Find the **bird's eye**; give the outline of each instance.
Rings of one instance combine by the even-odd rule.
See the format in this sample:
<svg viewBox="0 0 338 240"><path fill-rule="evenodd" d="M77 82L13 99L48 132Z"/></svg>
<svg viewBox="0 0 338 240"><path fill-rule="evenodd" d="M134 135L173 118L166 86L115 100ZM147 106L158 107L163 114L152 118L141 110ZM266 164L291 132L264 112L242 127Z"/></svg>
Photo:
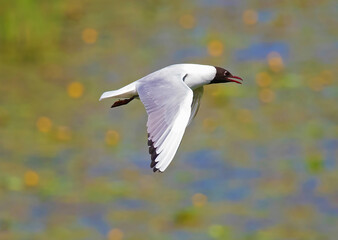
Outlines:
<svg viewBox="0 0 338 240"><path fill-rule="evenodd" d="M231 73L229 71L225 71L224 74L224 76L229 77L231 76Z"/></svg>

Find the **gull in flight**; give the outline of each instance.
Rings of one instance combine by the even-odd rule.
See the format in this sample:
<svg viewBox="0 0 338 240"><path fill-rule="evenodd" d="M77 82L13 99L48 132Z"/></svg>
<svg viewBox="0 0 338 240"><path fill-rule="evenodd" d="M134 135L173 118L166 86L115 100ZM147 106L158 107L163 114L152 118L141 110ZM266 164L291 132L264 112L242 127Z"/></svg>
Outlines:
<svg viewBox="0 0 338 240"><path fill-rule="evenodd" d="M163 172L168 166L176 153L186 128L190 123L197 113L203 93L203 86L209 84L235 82L241 84L242 78L233 75L228 71L222 68L208 65L190 64L175 64L156 71L125 86L117 90L104 92L99 99L114 98L120 99L112 105L112 108L127 104L134 99L140 99L144 105L148 115L147 126L149 153L151 156L151 162L150 166L154 172L158 171Z"/></svg>

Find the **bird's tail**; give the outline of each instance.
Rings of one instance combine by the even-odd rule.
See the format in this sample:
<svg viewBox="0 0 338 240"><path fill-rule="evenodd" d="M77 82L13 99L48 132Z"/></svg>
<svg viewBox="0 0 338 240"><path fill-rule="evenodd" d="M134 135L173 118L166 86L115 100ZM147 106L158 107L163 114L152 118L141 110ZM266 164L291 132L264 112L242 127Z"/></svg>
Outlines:
<svg viewBox="0 0 338 240"><path fill-rule="evenodd" d="M135 82L132 83L126 86L121 88L121 89L110 91L104 92L101 96L99 100L101 101L102 99L111 98L129 98L137 96L136 86Z"/></svg>
<svg viewBox="0 0 338 240"><path fill-rule="evenodd" d="M99 100L100 102L102 99L109 98L110 98L118 96L118 95L117 91L106 91L108 92L104 92L101 96Z"/></svg>

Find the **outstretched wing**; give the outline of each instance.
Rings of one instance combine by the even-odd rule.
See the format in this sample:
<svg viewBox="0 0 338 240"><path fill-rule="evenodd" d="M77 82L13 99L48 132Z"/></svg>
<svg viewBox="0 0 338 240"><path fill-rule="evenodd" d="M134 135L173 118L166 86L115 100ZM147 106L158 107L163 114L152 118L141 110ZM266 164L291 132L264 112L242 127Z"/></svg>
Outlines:
<svg viewBox="0 0 338 240"><path fill-rule="evenodd" d="M172 160L180 144L191 114L191 108L193 96L193 92L183 81L183 76L178 75L149 79L141 79L137 84L137 91L141 101L144 105L148 115L147 127L148 137L149 152L151 155L151 167L154 171L158 170L162 172L166 169Z"/></svg>
<svg viewBox="0 0 338 240"><path fill-rule="evenodd" d="M193 91L193 99L191 107L191 115L188 124L188 126L196 115L199 109L200 104L200 100L203 94L204 90L203 86L198 88L194 90Z"/></svg>

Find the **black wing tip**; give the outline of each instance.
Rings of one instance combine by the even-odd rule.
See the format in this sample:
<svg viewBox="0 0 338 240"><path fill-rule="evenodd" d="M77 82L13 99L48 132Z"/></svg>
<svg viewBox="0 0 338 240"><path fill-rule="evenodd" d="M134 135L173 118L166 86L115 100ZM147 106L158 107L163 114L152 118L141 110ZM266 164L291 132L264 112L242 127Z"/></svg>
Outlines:
<svg viewBox="0 0 338 240"><path fill-rule="evenodd" d="M156 167L157 162L154 160L152 160L150 164L150 168L152 168L153 172L158 172L156 171L163 172L161 171L157 168Z"/></svg>
<svg viewBox="0 0 338 240"><path fill-rule="evenodd" d="M149 154L153 155L151 154L156 153L156 147L155 149L152 145L150 146L149 147Z"/></svg>
<svg viewBox="0 0 338 240"><path fill-rule="evenodd" d="M153 168L155 167L157 162L156 163L153 159L150 164L150 167Z"/></svg>
<svg viewBox="0 0 338 240"><path fill-rule="evenodd" d="M149 132L148 134L148 138L149 154L151 155L151 159L150 168L154 169L153 170L153 172L158 172L156 171L163 172L161 171L157 168L156 167L157 161L156 163L156 158L157 158L159 154L156 153L156 148L154 146L154 142L150 139L149 138Z"/></svg>
<svg viewBox="0 0 338 240"><path fill-rule="evenodd" d="M158 169L159 168L154 167L153 170L153 172L157 172L162 173L164 172Z"/></svg>

